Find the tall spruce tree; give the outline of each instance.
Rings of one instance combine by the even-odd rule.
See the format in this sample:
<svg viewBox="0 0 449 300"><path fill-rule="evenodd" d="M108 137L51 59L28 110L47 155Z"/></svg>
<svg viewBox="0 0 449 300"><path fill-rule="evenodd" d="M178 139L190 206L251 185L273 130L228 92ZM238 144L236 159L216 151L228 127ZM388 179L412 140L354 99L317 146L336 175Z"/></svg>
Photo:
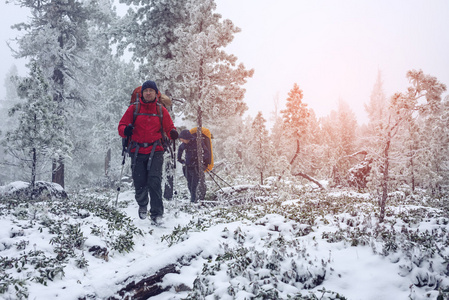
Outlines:
<svg viewBox="0 0 449 300"><path fill-rule="evenodd" d="M81 97L86 101L72 105L73 110L71 124L82 124L89 132L88 138L84 135L77 134L78 125L72 126L74 141L76 150L73 155L69 179L78 184L111 184L113 180L117 179L120 163L121 143L117 131L118 121L130 103L131 93L140 83L136 70L132 62L126 62L120 57L114 54L111 42L112 32L118 22L118 18L112 6L112 2L108 0L99 0L97 6L92 7L93 17L88 20L89 38L86 48L88 51L82 53L79 65L83 72L84 76L78 76L77 80L83 88L80 92Z"/></svg>
<svg viewBox="0 0 449 300"><path fill-rule="evenodd" d="M259 111L252 124L251 129L252 137L250 141L252 145L251 158L253 162L254 169L257 171L260 176L260 184L263 185L264 181L264 175L266 176L269 171L271 163L275 153L272 145L269 139L268 131L265 126L266 121L263 117L262 112Z"/></svg>
<svg viewBox="0 0 449 300"><path fill-rule="evenodd" d="M180 78L175 83L177 90L181 90L186 101L184 112L189 119L195 120L199 127L203 122L214 123L233 114L242 115L247 108L243 100L245 90L241 86L246 83L247 78L252 76L254 70L246 70L242 63L237 65L237 57L231 54L227 54L224 49L233 40L234 34L240 32L239 28L235 27L230 20L221 20L221 15L214 13L217 4L212 0L187 0L186 5L188 16L188 26L178 26L175 33L178 38L177 43L172 44L170 48L177 59L172 60L167 70L168 74L172 74Z"/></svg>
<svg viewBox="0 0 449 300"><path fill-rule="evenodd" d="M354 154L355 148L355 135L358 124L355 115L348 105L343 99L339 99L338 104L338 109L336 113L335 127L331 128L335 131L335 138L330 145L335 148L337 156L335 162L333 172L333 180L335 184L346 184L347 174L351 166L351 162L352 154Z"/></svg>
<svg viewBox="0 0 449 300"><path fill-rule="evenodd" d="M303 91L299 87L297 83L295 83L292 89L288 94L286 105L286 109L281 111L283 119L283 127L285 134L289 137L290 141L294 143L296 147L296 149L293 153L290 163L292 165L300 154L301 150L301 144L304 144L307 139L308 133L310 112L307 104L303 102Z"/></svg>
<svg viewBox="0 0 449 300"><path fill-rule="evenodd" d="M213 124L233 114L242 115L247 108L243 100L245 90L241 86L245 83L247 78L252 76L254 70L246 70L243 64L236 65L237 57L227 53L223 50L233 39L234 34L240 31L230 20L221 21L221 15L214 13L217 4L212 0L187 0L186 5L186 10L188 14L188 25L178 27L175 32L178 39L170 48L177 59L171 61L167 69L168 74L174 74L179 80L175 81L176 90L181 91L186 101L184 109L184 113L187 118L195 120L198 128L202 129L203 123ZM200 176L198 192L204 195L204 176ZM198 161L201 166L202 156L201 151L198 151ZM201 139L197 139L198 149L201 149Z"/></svg>
<svg viewBox="0 0 449 300"><path fill-rule="evenodd" d="M15 51L15 58L31 58L36 65L41 69L49 85L48 89L58 109L54 111L57 115L68 116L64 106L71 102L81 101L79 93L75 71L79 66L80 54L85 51L88 39L88 30L87 21L90 17L92 10L89 3L84 4L78 0L15 0L16 4L30 9L31 17L29 23L21 23L14 26L16 29L25 31L25 34L16 39L19 48ZM52 180L64 186L64 160L70 155L68 146L54 152L52 172ZM61 139L68 140L62 134L68 132L68 124L64 123L54 127L54 132L61 135Z"/></svg>
<svg viewBox="0 0 449 300"><path fill-rule="evenodd" d="M309 109L307 104L303 102L303 92L296 82L288 94L286 105L286 109L282 110L281 112L283 120L283 130L287 139L288 139L290 149L294 149L294 153L290 150L290 154L293 153L290 161L291 169L295 176L300 176L308 180L313 182L321 188L324 188L319 182L309 175L307 173L312 171L314 167L313 165L314 161L313 149L315 148L312 142L314 139L312 124L316 124L315 120L315 116L311 109Z"/></svg>

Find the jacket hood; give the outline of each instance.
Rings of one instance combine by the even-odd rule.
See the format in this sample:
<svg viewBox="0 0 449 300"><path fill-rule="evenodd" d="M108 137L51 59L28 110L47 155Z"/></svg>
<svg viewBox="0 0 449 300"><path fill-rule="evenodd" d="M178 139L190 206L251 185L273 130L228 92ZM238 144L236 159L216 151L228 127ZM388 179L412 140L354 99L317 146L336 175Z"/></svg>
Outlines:
<svg viewBox="0 0 449 300"><path fill-rule="evenodd" d="M187 140L192 140L196 138L191 134L189 130L184 130L180 132L179 138L181 138Z"/></svg>

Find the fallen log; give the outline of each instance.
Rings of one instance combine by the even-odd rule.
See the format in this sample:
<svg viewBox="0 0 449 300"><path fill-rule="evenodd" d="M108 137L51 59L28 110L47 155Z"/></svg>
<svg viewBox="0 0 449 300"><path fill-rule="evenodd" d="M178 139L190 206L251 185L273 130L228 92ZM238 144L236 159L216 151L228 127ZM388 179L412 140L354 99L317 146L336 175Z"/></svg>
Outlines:
<svg viewBox="0 0 449 300"><path fill-rule="evenodd" d="M315 179L304 173L300 172L296 173L298 174L294 174L294 176L300 176L314 183L319 187L324 190L325 188Z"/></svg>
<svg viewBox="0 0 449 300"><path fill-rule="evenodd" d="M148 299L151 297L156 296L166 291L172 287L169 286L164 288L158 283L161 283L164 276L170 273L180 274L176 264L171 264L161 269L155 274L141 280L137 282L133 281L119 291L118 290L118 294L123 298L120 299L131 300L139 300ZM116 298L110 298L111 300Z"/></svg>

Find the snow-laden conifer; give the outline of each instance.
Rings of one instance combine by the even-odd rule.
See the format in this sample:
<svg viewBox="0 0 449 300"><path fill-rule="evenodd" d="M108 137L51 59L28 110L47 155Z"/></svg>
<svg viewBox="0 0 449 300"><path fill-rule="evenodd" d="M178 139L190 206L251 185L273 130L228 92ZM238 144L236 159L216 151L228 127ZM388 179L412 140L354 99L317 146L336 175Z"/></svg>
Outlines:
<svg viewBox="0 0 449 300"><path fill-rule="evenodd" d="M19 95L27 101L16 105L9 112L10 116L18 120L18 126L7 132L4 140L2 144L8 153L15 158L27 178L22 178L30 182L31 187L34 187L35 182L39 175L46 170L48 171L48 163L50 159L61 152L69 153L72 146L70 141L64 137L67 135L54 129L64 128L63 125L66 121L64 109L58 102L54 102L52 96L50 88L45 77L37 64L32 63L29 77L19 79L18 89Z"/></svg>
<svg viewBox="0 0 449 300"><path fill-rule="evenodd" d="M15 0L16 4L30 9L31 17L27 23L19 23L12 27L25 33L15 39L18 47L14 51L16 58L29 58L41 69L48 86L49 92L55 102L55 106L62 107L69 103L85 101L80 94L79 78L80 60L81 54L85 51L88 41L88 20L94 12L91 4L95 2L73 0ZM53 157L52 180L64 186L64 166L68 153L63 149L59 149L57 157ZM69 124L65 123L54 129L56 134L66 134L69 130ZM69 118L68 110L60 109L56 114L65 114L64 117ZM68 137L60 135L61 140Z"/></svg>

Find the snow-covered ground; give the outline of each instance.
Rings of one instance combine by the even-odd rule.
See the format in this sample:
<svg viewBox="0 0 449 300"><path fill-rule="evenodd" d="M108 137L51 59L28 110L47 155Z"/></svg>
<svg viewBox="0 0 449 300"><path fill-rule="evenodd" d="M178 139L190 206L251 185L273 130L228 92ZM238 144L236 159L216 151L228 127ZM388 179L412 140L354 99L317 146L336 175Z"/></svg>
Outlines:
<svg viewBox="0 0 449 300"><path fill-rule="evenodd" d="M110 191L83 191L62 200L26 201L5 196L7 188L3 186L0 207L0 254L1 272L0 299L119 299L146 299L154 287L160 289L151 299L374 299L437 299L438 294L446 300L449 294L449 243L448 239L449 221L447 202L433 205L404 197L391 200L386 222L379 224L375 215L378 209L375 202L365 194L334 192L320 192L296 188L247 189L214 202L191 204L186 200L178 199L165 202L164 226L152 226L149 220L140 220L137 215L137 206L132 188L120 193L118 210L114 210L115 193ZM167 272L160 282L140 289L131 286L162 273Z"/></svg>

